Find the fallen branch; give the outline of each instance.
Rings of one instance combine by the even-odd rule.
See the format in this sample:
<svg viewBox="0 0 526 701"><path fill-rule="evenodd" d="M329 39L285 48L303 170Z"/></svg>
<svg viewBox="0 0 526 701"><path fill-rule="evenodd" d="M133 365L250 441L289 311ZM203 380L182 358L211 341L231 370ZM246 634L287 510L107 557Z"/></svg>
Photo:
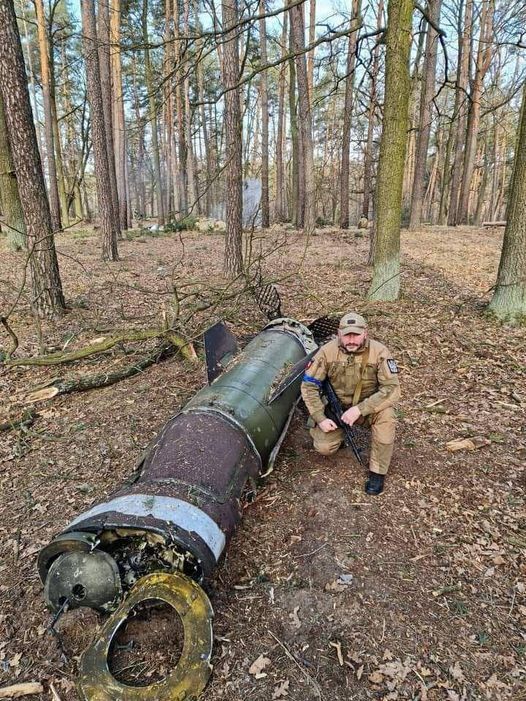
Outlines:
<svg viewBox="0 0 526 701"><path fill-rule="evenodd" d="M10 326L6 317L0 317L0 322L4 327L6 331L10 337L12 342L11 347L8 351L6 355L7 360L9 360L14 352L18 347L19 343L18 338Z"/></svg>
<svg viewBox="0 0 526 701"><path fill-rule="evenodd" d="M267 627L267 630L269 633L280 646L284 651L287 657L297 666L300 671L305 677L308 682L312 685L314 692L320 701L323 699L321 689L317 682L304 668L298 661L285 644L271 631Z"/></svg>
<svg viewBox="0 0 526 701"><path fill-rule="evenodd" d="M146 330L132 331L115 336L109 337L101 341L67 353L58 352L43 356L27 358L19 358L12 360L6 360L5 364L11 366L43 366L63 364L86 358L93 355L107 351L119 343L141 341L163 337L169 340L180 349L184 356L196 358L192 347L180 336L171 330L147 329Z"/></svg>
<svg viewBox="0 0 526 701"><path fill-rule="evenodd" d="M195 358L195 353L190 355L188 343L183 340L184 346L178 346L173 343L164 343L156 349L153 353L134 363L114 372L108 372L101 374L89 374L70 379L55 379L47 387L29 393L25 400L29 402L35 402L74 392L101 388L111 385L140 373L148 367L180 352L187 357Z"/></svg>
<svg viewBox="0 0 526 701"><path fill-rule="evenodd" d="M482 223L483 228L484 227L505 227L507 222L505 221L499 220L497 221L487 221Z"/></svg>
<svg viewBox="0 0 526 701"><path fill-rule="evenodd" d="M41 683L35 682L31 682L27 683L22 683L0 688L0 698L18 698L22 696L41 694L45 691Z"/></svg>
<svg viewBox="0 0 526 701"><path fill-rule="evenodd" d="M21 426L30 426L34 422L37 412L33 409L25 409L23 413L16 416L10 417L4 422L0 424L0 432L11 430L15 429Z"/></svg>

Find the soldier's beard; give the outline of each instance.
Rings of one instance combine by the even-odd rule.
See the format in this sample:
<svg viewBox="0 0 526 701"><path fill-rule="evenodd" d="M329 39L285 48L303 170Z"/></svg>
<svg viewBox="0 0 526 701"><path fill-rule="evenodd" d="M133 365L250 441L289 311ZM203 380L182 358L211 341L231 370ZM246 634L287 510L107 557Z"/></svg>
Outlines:
<svg viewBox="0 0 526 701"><path fill-rule="evenodd" d="M349 353L354 353L358 352L364 347L365 343L365 341L363 341L363 342L357 345L347 345L347 344L343 346L344 350Z"/></svg>

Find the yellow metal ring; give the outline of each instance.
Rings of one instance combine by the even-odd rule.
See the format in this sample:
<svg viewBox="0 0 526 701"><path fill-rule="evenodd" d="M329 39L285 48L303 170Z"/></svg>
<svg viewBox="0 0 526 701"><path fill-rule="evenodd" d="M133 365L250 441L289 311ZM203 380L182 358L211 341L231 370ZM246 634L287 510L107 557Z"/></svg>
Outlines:
<svg viewBox="0 0 526 701"><path fill-rule="evenodd" d="M213 611L208 598L200 586L183 574L153 573L142 578L136 583L125 600L106 622L94 643L82 654L79 665L78 691L82 701L190 701L197 698L205 688L212 670L210 662L212 651L212 623ZM138 687L125 685L117 681L110 672L108 664L108 655L113 638L134 607L147 599L158 599L172 606L181 618L184 631L183 649L179 661L171 674L161 681L148 686Z"/></svg>

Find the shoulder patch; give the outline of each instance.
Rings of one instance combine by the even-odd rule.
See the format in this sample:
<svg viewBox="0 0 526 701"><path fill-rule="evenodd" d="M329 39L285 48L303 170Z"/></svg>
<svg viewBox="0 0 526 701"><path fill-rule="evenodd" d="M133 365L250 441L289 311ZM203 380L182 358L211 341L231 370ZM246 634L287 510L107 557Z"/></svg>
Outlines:
<svg viewBox="0 0 526 701"><path fill-rule="evenodd" d="M394 359L387 359L387 365L391 373L395 374L399 373L397 365Z"/></svg>

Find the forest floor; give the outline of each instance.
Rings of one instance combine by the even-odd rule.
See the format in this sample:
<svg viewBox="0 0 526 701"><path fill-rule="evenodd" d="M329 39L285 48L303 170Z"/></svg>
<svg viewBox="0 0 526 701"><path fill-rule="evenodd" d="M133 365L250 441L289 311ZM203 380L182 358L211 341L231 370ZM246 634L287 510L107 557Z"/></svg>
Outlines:
<svg viewBox="0 0 526 701"><path fill-rule="evenodd" d="M250 504L208 591L215 612L213 674L202 699L213 701L412 699L416 701L526 700L526 434L526 329L503 326L484 315L499 262L502 230L434 227L402 234L402 297L398 303L374 304L363 302L372 271L367 266L368 237L321 228L309 240L291 229L273 229L252 245L264 252L263 273L278 280L285 314L307 322L323 314L357 310L369 319L372 335L388 345L400 365L402 390L395 454L384 492L379 498L364 495L365 473L344 449L330 459L313 453L302 412L297 412L274 469ZM238 335L245 336L263 327L265 319L248 295L227 297L194 314L191 306L212 299L220 283L224 236L194 232L156 236L138 235L120 244L120 262L101 263L97 231L71 230L56 242L69 312L57 322L42 324L40 341L23 295L9 321L20 342L15 357L36 355L43 345L47 351L78 348L117 329L154 327L170 310L175 282L199 358L194 365L175 356L113 386L29 403L27 393L54 378L111 371L145 354L148 344L120 344L111 351L66 366L0 368L0 424L28 407L36 411L33 421L0 433L1 546L0 579L0 685L39 681L45 690L37 698L73 701L78 659L103 619L89 610L67 612L57 624L58 637L47 632L50 621L36 567L37 552L78 514L113 491L131 472L145 445L206 380L198 331L222 317ZM129 662L129 681L166 673L171 663L170 616L156 615L129 633L141 658ZM16 293L23 257L9 252L0 240L0 277L4 310ZM447 450L447 442L468 437L476 449ZM5 352L12 340L1 330L0 341ZM183 299L190 290L200 296Z"/></svg>

